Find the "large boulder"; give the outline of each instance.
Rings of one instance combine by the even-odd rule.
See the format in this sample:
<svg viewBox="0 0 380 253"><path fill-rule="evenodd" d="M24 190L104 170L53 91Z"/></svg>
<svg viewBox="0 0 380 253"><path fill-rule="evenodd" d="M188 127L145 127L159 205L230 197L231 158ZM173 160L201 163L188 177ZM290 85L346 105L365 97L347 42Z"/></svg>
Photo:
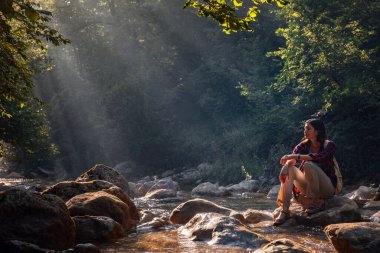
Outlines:
<svg viewBox="0 0 380 253"><path fill-rule="evenodd" d="M111 218L121 224L123 228L127 230L132 228L137 225L138 221L132 217L130 208L125 203L115 196L110 194L103 191L99 191L97 192L85 193L74 197L67 201L66 204L69 210L71 216L83 216L87 215L96 216L105 216Z"/></svg>
<svg viewBox="0 0 380 253"><path fill-rule="evenodd" d="M336 250L340 253L374 253L379 252L380 246L380 224L372 222L361 222L357 223L351 223L333 224L326 227L324 231L328 238L334 246Z"/></svg>
<svg viewBox="0 0 380 253"><path fill-rule="evenodd" d="M226 196L230 195L230 193L225 187L221 187L217 184L219 183L213 184L209 182L204 182L206 183L203 183L194 188L191 193L192 196L210 196L215 197Z"/></svg>
<svg viewBox="0 0 380 253"><path fill-rule="evenodd" d="M153 191L150 191L146 194L144 198L149 199L162 199L167 198L176 197L176 191L175 191L171 189L157 189Z"/></svg>
<svg viewBox="0 0 380 253"><path fill-rule="evenodd" d="M94 180L102 180L110 182L123 189L124 190L129 194L129 186L127 180L118 172L110 167L107 166L102 164L97 164L92 168L87 171L78 177L75 181L80 182L86 182Z"/></svg>
<svg viewBox="0 0 380 253"><path fill-rule="evenodd" d="M193 240L198 241L207 241L210 245L218 244L248 247L259 247L265 240L253 232L239 221L236 219L221 214L213 213L199 213L181 228L181 233Z"/></svg>
<svg viewBox="0 0 380 253"><path fill-rule="evenodd" d="M208 200L202 199L196 198L198 199L192 199L179 205L171 212L169 220L173 224L185 224L197 214L200 213L215 213L222 214L228 216L232 216L243 222L244 222L244 217L240 214L233 210L218 205Z"/></svg>
<svg viewBox="0 0 380 253"><path fill-rule="evenodd" d="M244 192L254 192L258 190L259 188L259 181L255 180L245 180L237 184L233 185L226 188L228 191L233 193L234 194L240 194Z"/></svg>
<svg viewBox="0 0 380 253"><path fill-rule="evenodd" d="M128 205L132 219L139 220L139 214L137 209L135 205L131 200L126 192L112 183L102 180L93 180L88 182L66 181L60 182L54 185L48 187L41 193L46 194L53 194L58 196L62 198L65 202L77 195L85 193L101 191L108 193L115 196L121 200Z"/></svg>
<svg viewBox="0 0 380 253"><path fill-rule="evenodd" d="M76 225L77 233L76 243L101 242L111 242L116 240L124 235L124 231L122 227L119 223L112 219L108 217L102 216L91 216L85 215L87 216L78 216L72 217Z"/></svg>
<svg viewBox="0 0 380 253"><path fill-rule="evenodd" d="M297 224L309 226L326 226L330 224L340 223L355 222L361 221L361 215L358 206L354 201L342 196L336 196L326 202L326 209L317 213L310 215L308 215L302 211L302 206L295 203L290 206L291 219L284 224L284 226ZM274 218L279 214L280 208L279 208L274 211Z"/></svg>
<svg viewBox="0 0 380 253"><path fill-rule="evenodd" d="M17 240L37 245L43 248L58 250L66 249L74 245L75 241L75 225L64 202L59 197L49 194L43 195L37 192L29 191L7 187L2 187L0 190L0 237L2 241Z"/></svg>

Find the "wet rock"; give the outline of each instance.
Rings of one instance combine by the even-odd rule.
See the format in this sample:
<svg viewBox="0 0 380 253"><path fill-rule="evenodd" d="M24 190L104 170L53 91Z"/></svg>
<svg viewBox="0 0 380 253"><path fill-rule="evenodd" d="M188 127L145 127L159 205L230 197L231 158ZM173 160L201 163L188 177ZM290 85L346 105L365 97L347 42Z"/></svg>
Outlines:
<svg viewBox="0 0 380 253"><path fill-rule="evenodd" d="M199 213L181 228L181 233L193 240L198 241L208 241L208 244L218 244L238 246L249 247L258 247L265 241L256 234L249 230L249 228L244 225L239 221L231 217L225 216L221 214L211 213Z"/></svg>
<svg viewBox="0 0 380 253"><path fill-rule="evenodd" d="M168 189L176 192L179 190L179 186L177 182L173 181L173 179L169 177L167 178L165 178L155 181L154 185L148 190L147 194L154 191L158 189Z"/></svg>
<svg viewBox="0 0 380 253"><path fill-rule="evenodd" d="M370 217L370 221L380 223L380 211L378 211L378 212L374 214Z"/></svg>
<svg viewBox="0 0 380 253"><path fill-rule="evenodd" d="M248 209L243 213L244 219L245 217L246 224L255 224L259 222L266 221L271 221L273 220L273 216L272 213L265 211L260 210Z"/></svg>
<svg viewBox="0 0 380 253"><path fill-rule="evenodd" d="M141 197L144 196L155 183L156 181L149 177L146 177L141 180L139 180L136 184L137 191L136 194L137 197Z"/></svg>
<svg viewBox="0 0 380 253"><path fill-rule="evenodd" d="M101 191L108 193L115 196L121 200L126 204L127 204L130 210L130 214L133 220L139 220L139 214L135 205L131 200L126 192L120 188L109 182L102 180L91 180L93 181L84 182L68 181L60 182L52 186L50 186L41 193L46 194L52 194L56 195L60 197L65 201L67 201L73 197L85 193Z"/></svg>
<svg viewBox="0 0 380 253"><path fill-rule="evenodd" d="M374 210L380 210L380 201L369 201L367 202L363 205L363 209Z"/></svg>
<svg viewBox="0 0 380 253"><path fill-rule="evenodd" d="M240 194L244 192L254 192L258 190L259 188L259 181L255 180L245 180L237 184L227 187L227 190L233 193L234 194Z"/></svg>
<svg viewBox="0 0 380 253"><path fill-rule="evenodd" d="M255 251L253 252L256 253L274 253L272 252L279 253L307 253L312 252L307 249L299 244L291 240L284 238L280 239L278 239L271 242L267 244L263 247L262 248Z"/></svg>
<svg viewBox="0 0 380 253"><path fill-rule="evenodd" d="M230 192L224 187L219 187L218 183L214 184L213 184L209 182L204 182L206 183L203 183L194 188L191 193L192 196L211 196L215 197L224 196L229 196L230 194Z"/></svg>
<svg viewBox="0 0 380 253"><path fill-rule="evenodd" d="M57 196L47 194L45 195L35 192L6 187L2 187L0 191L0 237L2 241L17 240L38 245L40 247L49 249L60 250L66 249L74 245L75 239L75 225L64 202Z"/></svg>
<svg viewBox="0 0 380 253"><path fill-rule="evenodd" d="M151 221L143 223L138 226L137 229L142 230L157 229L169 224L169 221L167 217L154 217Z"/></svg>
<svg viewBox="0 0 380 253"><path fill-rule="evenodd" d="M45 249L38 246L34 244L16 240L10 240L12 241L2 242L0 244L0 252L9 253L51 253L56 252L53 250Z"/></svg>
<svg viewBox="0 0 380 253"><path fill-rule="evenodd" d="M176 197L176 191L175 191L171 189L156 189L158 190L150 191L146 194L144 198L151 199L162 199L167 198Z"/></svg>
<svg viewBox="0 0 380 253"><path fill-rule="evenodd" d="M352 222L356 222L361 221L361 217L360 212L358 206L354 201L342 196L336 196L326 202L326 209L320 212L316 213L312 215L308 215L300 210L302 209L301 205L293 204L291 205L290 210L292 219L285 223L284 226L290 226L294 225L294 221L297 224L309 226L326 226L330 224ZM275 218L279 214L280 208L279 208L274 211L273 215Z"/></svg>
<svg viewBox="0 0 380 253"><path fill-rule="evenodd" d="M66 204L69 210L71 216L83 216L87 215L96 216L105 216L111 218L119 223L123 228L127 230L132 228L137 225L138 221L132 217L131 212L128 205L115 196L110 194L103 191L97 191L99 192L86 193L76 196L67 201Z"/></svg>
<svg viewBox="0 0 380 253"><path fill-rule="evenodd" d="M280 185L277 185L273 186L269 192L268 191L267 198L272 199L277 199L278 194L280 189Z"/></svg>
<svg viewBox="0 0 380 253"><path fill-rule="evenodd" d="M337 251L347 253L352 252L359 253L363 252L364 253L379 252L380 244L380 224L372 222L360 222L358 223L353 223L333 224L326 227L324 231L328 238L332 243Z"/></svg>
<svg viewBox="0 0 380 253"><path fill-rule="evenodd" d="M375 188L368 187L364 186L360 186L358 189L352 192L345 195L344 196L353 200L356 201L371 200L375 196L377 189Z"/></svg>
<svg viewBox="0 0 380 253"><path fill-rule="evenodd" d="M222 214L228 216L233 215L240 220L244 221L244 217L240 214L233 210L218 205L208 200L202 199L196 198L198 199L192 199L177 206L172 212L169 219L172 224L185 224L197 214L200 213L215 213Z"/></svg>
<svg viewBox="0 0 380 253"><path fill-rule="evenodd" d="M151 221L155 218L158 217L162 218L166 217L167 218L164 218L168 220L169 214L166 210L160 209L152 209L150 210L145 210L141 211L141 217L140 224L146 223Z"/></svg>
<svg viewBox="0 0 380 253"><path fill-rule="evenodd" d="M87 216L76 216L72 218L76 224L77 234L76 241L77 243L100 242L111 242L116 240L124 235L124 231L122 227L119 223L112 219L108 217L102 216L91 216L85 215Z"/></svg>
<svg viewBox="0 0 380 253"><path fill-rule="evenodd" d="M74 248L63 251L61 252L64 253L101 253L100 249L96 246L90 243L86 243L82 244L76 244Z"/></svg>
<svg viewBox="0 0 380 253"><path fill-rule="evenodd" d="M112 168L102 164L98 164L78 177L75 181L80 182L86 182L94 180L102 180L110 182L121 188L127 192L129 195L129 186L127 181L120 173L115 170L112 169Z"/></svg>

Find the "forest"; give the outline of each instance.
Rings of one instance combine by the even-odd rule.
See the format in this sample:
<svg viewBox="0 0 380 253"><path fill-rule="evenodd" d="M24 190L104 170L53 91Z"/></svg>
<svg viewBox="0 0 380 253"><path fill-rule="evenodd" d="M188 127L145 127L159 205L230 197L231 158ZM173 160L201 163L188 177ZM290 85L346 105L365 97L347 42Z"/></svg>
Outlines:
<svg viewBox="0 0 380 253"><path fill-rule="evenodd" d="M158 175L169 170L180 171L206 164L212 168L209 181L226 184L240 182L243 178L277 177L280 157L290 152L303 136L303 127L306 119L318 117L326 124L328 136L337 146L336 157L340 165L345 183L379 184L380 180L380 43L380 1L346 0L235 1L113 0L1 0L0 5L0 167L30 176L49 171L60 171L69 175L78 175L99 162L112 167L125 162L132 168L132 176Z"/></svg>

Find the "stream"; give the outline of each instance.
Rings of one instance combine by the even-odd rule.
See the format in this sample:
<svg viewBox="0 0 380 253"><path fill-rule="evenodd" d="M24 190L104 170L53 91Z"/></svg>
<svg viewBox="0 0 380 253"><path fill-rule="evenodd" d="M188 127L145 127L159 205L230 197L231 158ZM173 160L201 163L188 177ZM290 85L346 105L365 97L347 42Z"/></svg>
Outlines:
<svg viewBox="0 0 380 253"><path fill-rule="evenodd" d="M115 242L104 244L100 246L102 252L112 253L117 252L198 252L204 253L209 252L252 252L256 250L233 246L217 245L209 245L205 242L196 242L189 239L177 232L178 225L169 225L156 230L137 229L137 231ZM271 222L262 222L257 225L250 226L253 231L263 236L270 241L282 238L287 238L299 243L314 252L336 252L324 233L322 228L311 228L300 226L283 228L279 227L273 227ZM277 206L274 200L267 199L265 194L257 193L253 198L231 197L215 197L205 198L219 205L241 212L251 209L273 211ZM190 193L181 192L178 197L159 200L154 200L134 199L134 202L140 210L152 210L157 209L169 216L170 212L178 205L190 199Z"/></svg>

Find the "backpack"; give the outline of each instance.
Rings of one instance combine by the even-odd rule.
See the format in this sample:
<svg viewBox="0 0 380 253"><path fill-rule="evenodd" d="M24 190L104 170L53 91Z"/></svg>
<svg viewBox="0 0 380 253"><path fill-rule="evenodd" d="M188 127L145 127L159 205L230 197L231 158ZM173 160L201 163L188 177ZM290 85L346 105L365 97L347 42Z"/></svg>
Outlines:
<svg viewBox="0 0 380 253"><path fill-rule="evenodd" d="M335 190L335 194L337 194L341 192L343 187L343 183L342 176L340 169L340 168L334 155L333 159L335 174L337 178L337 184ZM324 144L324 147L325 149L329 141L327 139Z"/></svg>

